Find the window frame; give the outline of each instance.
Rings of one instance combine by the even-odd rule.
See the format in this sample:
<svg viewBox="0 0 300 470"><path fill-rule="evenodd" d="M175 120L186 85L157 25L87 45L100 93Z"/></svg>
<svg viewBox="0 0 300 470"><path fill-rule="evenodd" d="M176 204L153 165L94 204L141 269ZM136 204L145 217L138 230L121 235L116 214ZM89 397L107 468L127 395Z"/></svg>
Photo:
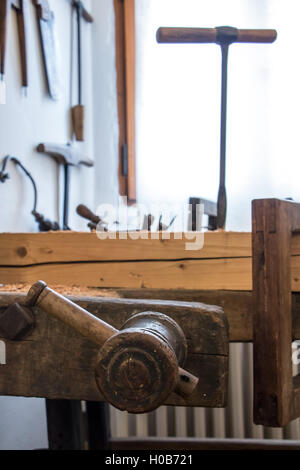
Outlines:
<svg viewBox="0 0 300 470"><path fill-rule="evenodd" d="M121 196L127 196L129 205L136 202L136 160L135 137L135 98L136 90L135 63L136 59L135 44L135 0L114 0L116 40L116 59L117 81L118 118L119 124L119 140L118 144L119 162L118 174L119 184L119 192Z"/></svg>

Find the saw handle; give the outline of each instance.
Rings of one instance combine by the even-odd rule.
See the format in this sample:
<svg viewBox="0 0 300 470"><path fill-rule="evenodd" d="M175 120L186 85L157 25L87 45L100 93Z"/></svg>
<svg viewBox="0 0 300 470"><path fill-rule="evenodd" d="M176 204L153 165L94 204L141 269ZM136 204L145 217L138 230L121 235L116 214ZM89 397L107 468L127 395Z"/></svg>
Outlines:
<svg viewBox="0 0 300 470"><path fill-rule="evenodd" d="M73 128L73 132L76 138L76 141L83 142L84 142L85 139L84 134L84 126L85 108L83 105L79 104L71 108L72 120Z"/></svg>
<svg viewBox="0 0 300 470"><path fill-rule="evenodd" d="M188 28L166 27L160 27L157 31L157 43L218 43L218 28ZM248 43L271 43L275 41L277 36L276 30L268 29L237 29L237 39L233 42Z"/></svg>
<svg viewBox="0 0 300 470"><path fill-rule="evenodd" d="M47 0L33 0L33 4L37 7L38 11L38 14L39 18L45 21L50 21L52 17L51 9L50 8L49 1Z"/></svg>

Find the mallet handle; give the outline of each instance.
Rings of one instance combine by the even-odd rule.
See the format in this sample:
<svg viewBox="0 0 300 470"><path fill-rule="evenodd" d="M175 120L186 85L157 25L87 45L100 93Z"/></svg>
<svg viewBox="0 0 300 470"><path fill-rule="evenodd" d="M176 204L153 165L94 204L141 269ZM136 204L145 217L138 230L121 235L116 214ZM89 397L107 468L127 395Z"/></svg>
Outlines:
<svg viewBox="0 0 300 470"><path fill-rule="evenodd" d="M95 214L86 206L82 204L79 204L76 210L77 214L86 219L92 222L97 225L101 220L100 217Z"/></svg>
<svg viewBox="0 0 300 470"><path fill-rule="evenodd" d="M157 42L162 43L217 43L217 36L218 32L217 28L188 28L166 27L160 27L157 32ZM276 30L270 29L237 29L237 38L235 42L248 43L271 43L275 41L277 36Z"/></svg>

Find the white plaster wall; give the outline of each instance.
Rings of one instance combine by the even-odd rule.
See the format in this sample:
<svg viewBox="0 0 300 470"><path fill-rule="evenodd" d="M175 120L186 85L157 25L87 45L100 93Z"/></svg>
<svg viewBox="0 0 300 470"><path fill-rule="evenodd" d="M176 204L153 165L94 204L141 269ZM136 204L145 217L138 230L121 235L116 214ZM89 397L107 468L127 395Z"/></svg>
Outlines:
<svg viewBox="0 0 300 470"><path fill-rule="evenodd" d="M28 0L27 5L28 60L30 85L27 99L23 95L21 87L20 67L17 30L14 12L11 12L8 26L6 72L7 100L5 105L0 105L0 164L5 155L10 154L17 156L32 173L38 184L39 196L38 210L50 218L58 220L61 194L57 195L61 173L52 159L36 152L35 147L41 142L67 143L70 139L70 126L69 115L71 91L76 97L76 79L71 90L70 71L71 63L71 13L70 0L50 0L51 9L55 12L57 31L60 47L63 93L62 99L56 103L48 97L45 82L38 30L34 6ZM0 397L0 449L34 449L47 447L47 433L44 400L6 397ZM33 202L31 185L23 175L10 163L8 169L11 179L4 184L0 184L0 231L25 232L37 231L37 225L30 214ZM98 159L100 154L94 154L93 129L92 35L93 29L98 27L96 18L95 25L83 25L83 36L84 100L87 110L86 129L86 143L77 144L88 157ZM70 207L70 226L75 229L85 229L86 223L75 214L75 207L80 201L94 207L94 169L76 168L72 170ZM90 9L92 5L92 0L85 0L86 7ZM106 23L105 17L100 17L100 23ZM93 0L97 3L102 0Z"/></svg>
<svg viewBox="0 0 300 470"><path fill-rule="evenodd" d="M93 70L94 88L94 137L95 153L97 156L97 163L95 169L95 208L102 203L108 203L117 204L118 198L118 122L117 105L115 51L115 22L113 0L93 0L93 15L97 21L97 25L94 29L93 42L93 62L94 66Z"/></svg>
<svg viewBox="0 0 300 470"><path fill-rule="evenodd" d="M20 158L36 180L38 185L39 197L38 211L53 219L58 220L59 214L60 197L58 197L61 175L54 160L35 151L35 147L41 142L53 142L64 144L70 141L70 95L71 39L71 9L69 0L50 0L51 7L55 14L57 31L60 47L61 70L63 94L61 100L57 102L50 99L47 94L35 8L31 1L26 2L27 8L27 25L29 81L28 97L24 97L21 86L20 63L16 22L14 11L9 16L7 43L6 78L7 97L6 105L0 105L0 139L1 143L0 162L6 154L12 154ZM37 225L30 213L33 203L31 183L11 163L8 169L11 179L4 184L0 184L0 200L1 208L0 231L37 231ZM83 61L84 73L84 102L87 106L87 136L85 144L76 144L81 148L83 153L93 158L92 119L92 108L91 37L92 31L89 25L84 27ZM86 168L73 168L72 172L70 210L70 225L77 229L86 225L75 215L74 209L79 202L92 203L94 195L93 191L94 171ZM75 99L76 87L73 85L73 94ZM85 0L86 7L90 5L90 0Z"/></svg>

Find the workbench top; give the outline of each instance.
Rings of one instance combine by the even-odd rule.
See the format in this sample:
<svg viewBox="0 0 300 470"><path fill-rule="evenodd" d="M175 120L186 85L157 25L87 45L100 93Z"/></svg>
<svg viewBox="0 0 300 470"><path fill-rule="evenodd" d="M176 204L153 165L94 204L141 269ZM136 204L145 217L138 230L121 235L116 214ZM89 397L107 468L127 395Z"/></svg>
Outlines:
<svg viewBox="0 0 300 470"><path fill-rule="evenodd" d="M114 239L100 240L95 233L79 232L60 232L16 234L8 233L0 234L0 284L30 284L40 279L52 285L101 288L150 289L230 290L239 291L252 291L252 260L251 233L218 231L203 233L204 241L203 248L199 250L186 250L186 244L192 241L184 238L179 239L177 234L168 234L170 239L165 239L166 234L162 233L154 234L157 238L140 239L135 232L136 239L122 239L123 234ZM294 234L291 245L292 261L291 279L293 291L300 291L300 235Z"/></svg>

